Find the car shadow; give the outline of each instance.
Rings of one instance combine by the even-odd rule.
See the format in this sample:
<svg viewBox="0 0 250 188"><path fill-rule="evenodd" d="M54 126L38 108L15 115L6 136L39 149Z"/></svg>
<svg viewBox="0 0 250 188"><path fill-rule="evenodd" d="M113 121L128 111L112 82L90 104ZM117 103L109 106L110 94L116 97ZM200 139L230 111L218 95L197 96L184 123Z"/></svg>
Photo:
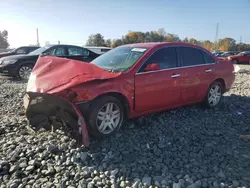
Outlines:
<svg viewBox="0 0 250 188"><path fill-rule="evenodd" d="M17 83L27 83L27 81L25 80L21 80L20 78L16 77L12 77L6 74L0 74L0 79L5 80L6 80Z"/></svg>
<svg viewBox="0 0 250 188"><path fill-rule="evenodd" d="M89 155L94 154L85 165L92 166L112 172L116 172L119 177L123 176L125 179L133 182L135 178L152 177L151 182L162 181L167 184L172 185L173 181L178 183L178 179L185 179L189 176L194 182L203 178L208 179L208 186L212 186L213 181L224 182L230 184L232 180L238 180L242 185L246 185L250 183L250 173L249 169L250 165L250 143L239 138L240 135L250 134L250 129L249 125L250 119L250 97L234 95L225 96L220 106L214 109L204 109L197 105L186 106L181 108L153 114L127 121L121 131L117 134L107 139L96 141L92 141L89 150Z"/></svg>

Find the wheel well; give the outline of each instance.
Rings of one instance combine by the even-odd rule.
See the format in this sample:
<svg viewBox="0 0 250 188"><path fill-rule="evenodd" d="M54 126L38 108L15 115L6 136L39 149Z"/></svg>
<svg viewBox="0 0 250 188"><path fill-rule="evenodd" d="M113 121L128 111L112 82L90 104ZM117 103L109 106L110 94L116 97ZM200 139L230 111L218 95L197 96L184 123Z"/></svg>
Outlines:
<svg viewBox="0 0 250 188"><path fill-rule="evenodd" d="M223 93L224 93L226 89L226 85L224 79L220 78L218 78L213 82L217 82L216 81L221 83L223 87Z"/></svg>
<svg viewBox="0 0 250 188"><path fill-rule="evenodd" d="M96 98L98 98L106 96L111 96L116 98L121 101L121 102L124 107L125 113L125 117L128 117L130 112L130 107L129 103L127 99L123 94L116 92L108 92L110 93L106 93L101 95Z"/></svg>
<svg viewBox="0 0 250 188"><path fill-rule="evenodd" d="M31 65L33 68L34 64L31 62L23 62L25 63L21 63L19 66L19 68L23 66L24 65Z"/></svg>

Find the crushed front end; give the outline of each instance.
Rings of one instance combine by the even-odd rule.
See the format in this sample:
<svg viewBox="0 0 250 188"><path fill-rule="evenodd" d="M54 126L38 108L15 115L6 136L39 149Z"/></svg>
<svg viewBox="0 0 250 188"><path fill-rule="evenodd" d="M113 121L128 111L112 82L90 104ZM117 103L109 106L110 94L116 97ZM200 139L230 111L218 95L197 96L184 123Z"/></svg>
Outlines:
<svg viewBox="0 0 250 188"><path fill-rule="evenodd" d="M83 145L88 148L89 142L87 129L85 121L81 113L77 107L73 104L65 99L51 94L40 93L34 92L27 92L24 97L24 104L26 116L28 120L30 125L33 129L38 130L41 128L54 131L57 129L59 129L69 136L75 139L80 146Z"/></svg>

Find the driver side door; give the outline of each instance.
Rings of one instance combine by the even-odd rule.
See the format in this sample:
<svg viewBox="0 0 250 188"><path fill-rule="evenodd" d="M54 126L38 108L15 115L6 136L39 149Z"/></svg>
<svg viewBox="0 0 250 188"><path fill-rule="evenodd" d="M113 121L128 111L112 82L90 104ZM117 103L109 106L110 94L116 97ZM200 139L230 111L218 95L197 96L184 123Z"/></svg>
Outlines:
<svg viewBox="0 0 250 188"><path fill-rule="evenodd" d="M135 76L135 111L139 112L148 111L153 111L158 109L171 107L180 105L181 103L180 98L181 100L181 85L182 71L179 66L176 49L175 47L164 47L159 49L150 56L144 63ZM146 66L150 64L157 64L160 66L160 70L150 71L145 71Z"/></svg>

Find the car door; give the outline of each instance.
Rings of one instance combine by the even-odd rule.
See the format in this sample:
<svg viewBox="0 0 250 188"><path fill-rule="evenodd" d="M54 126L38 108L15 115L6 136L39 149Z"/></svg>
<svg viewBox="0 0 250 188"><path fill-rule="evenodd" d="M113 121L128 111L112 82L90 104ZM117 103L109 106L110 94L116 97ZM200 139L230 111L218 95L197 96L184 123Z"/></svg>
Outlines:
<svg viewBox="0 0 250 188"><path fill-rule="evenodd" d="M182 78L182 82L181 100L183 104L187 104L200 101L205 97L207 90L209 86L215 78L215 72L214 74L215 64L215 59L206 52L196 48L190 47L178 47L177 51L181 59L181 64L183 73Z"/></svg>
<svg viewBox="0 0 250 188"><path fill-rule="evenodd" d="M170 107L172 106L176 106L180 104L181 82L181 77L182 73L178 66L178 62L177 55L175 47L166 47L159 49L152 54L143 64L139 70L135 75L135 111L140 112L145 111L156 110L162 108ZM161 70L149 71L145 71L145 68L151 64L158 64Z"/></svg>
<svg viewBox="0 0 250 188"><path fill-rule="evenodd" d="M91 53L88 49L79 47L72 46L68 46L68 58L77 60L81 61L88 62L92 61L91 57L90 59Z"/></svg>

